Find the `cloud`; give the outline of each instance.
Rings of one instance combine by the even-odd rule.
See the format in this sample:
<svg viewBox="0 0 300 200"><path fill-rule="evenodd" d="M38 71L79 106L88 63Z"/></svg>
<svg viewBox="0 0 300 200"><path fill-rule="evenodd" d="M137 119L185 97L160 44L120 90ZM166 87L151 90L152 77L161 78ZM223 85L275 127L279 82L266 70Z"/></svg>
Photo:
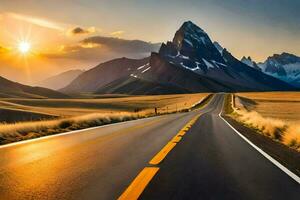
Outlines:
<svg viewBox="0 0 300 200"><path fill-rule="evenodd" d="M119 37L124 34L124 31L121 30L117 31L110 33L110 35L112 35L114 37Z"/></svg>
<svg viewBox="0 0 300 200"><path fill-rule="evenodd" d="M84 29L86 28L76 27L75 28L69 29L67 32L68 35L80 35L94 33L96 32L96 28L95 27L91 27Z"/></svg>
<svg viewBox="0 0 300 200"><path fill-rule="evenodd" d="M30 16L18 14L17 13L13 13L9 12L10 13L4 13L8 16L15 19L23 21L39 26L46 28L53 29L61 31L65 30L63 26L59 24L46 19L38 18Z"/></svg>
<svg viewBox="0 0 300 200"><path fill-rule="evenodd" d="M62 45L59 52L48 54L43 55L49 58L62 58L82 60L89 60L104 61L120 57L139 58L143 58L149 56L151 52L158 51L159 47L160 47L160 43L151 43L140 40L128 40L110 37L95 36L93 37L89 37L83 40L76 44L72 45Z"/></svg>
<svg viewBox="0 0 300 200"><path fill-rule="evenodd" d="M94 44L103 45L116 52L122 52L126 53L130 52L131 53L135 52L142 53L150 52L159 50L160 44L161 43L151 43L140 40L127 40L113 37L93 36L94 37L89 37L81 41L81 44Z"/></svg>

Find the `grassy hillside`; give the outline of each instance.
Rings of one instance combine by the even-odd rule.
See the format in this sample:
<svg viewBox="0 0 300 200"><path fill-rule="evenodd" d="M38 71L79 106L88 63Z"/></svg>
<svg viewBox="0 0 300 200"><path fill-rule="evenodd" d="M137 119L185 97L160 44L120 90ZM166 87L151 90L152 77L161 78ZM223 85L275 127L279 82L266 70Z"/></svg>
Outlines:
<svg viewBox="0 0 300 200"><path fill-rule="evenodd" d="M25 85L15 82L11 81L0 76L0 97L3 98L67 98L68 96L64 94L50 89L39 87L33 87Z"/></svg>

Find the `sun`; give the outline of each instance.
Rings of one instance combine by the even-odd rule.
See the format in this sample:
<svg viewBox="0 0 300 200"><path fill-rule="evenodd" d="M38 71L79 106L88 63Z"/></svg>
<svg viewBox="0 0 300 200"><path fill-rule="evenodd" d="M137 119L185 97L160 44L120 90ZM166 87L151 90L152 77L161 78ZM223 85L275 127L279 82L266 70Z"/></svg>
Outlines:
<svg viewBox="0 0 300 200"><path fill-rule="evenodd" d="M18 44L18 49L20 53L25 54L29 52L31 48L31 44L29 42L23 41Z"/></svg>

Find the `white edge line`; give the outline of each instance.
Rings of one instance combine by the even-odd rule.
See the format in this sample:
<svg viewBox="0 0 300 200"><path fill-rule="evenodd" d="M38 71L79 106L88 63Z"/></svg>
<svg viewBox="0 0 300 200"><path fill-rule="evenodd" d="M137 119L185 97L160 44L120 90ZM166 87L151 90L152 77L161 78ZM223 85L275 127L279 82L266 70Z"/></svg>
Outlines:
<svg viewBox="0 0 300 200"><path fill-rule="evenodd" d="M266 158L270 161L276 166L284 172L293 179L299 184L300 184L300 179L299 177L284 166L281 164L276 160L261 149L254 144L238 131L228 122L221 116L222 110L223 112L224 103L223 101L223 104L221 112L219 113L219 117L232 129L244 140L260 153Z"/></svg>
<svg viewBox="0 0 300 200"><path fill-rule="evenodd" d="M0 149L5 148L12 147L10 146L15 146L32 142L49 139L51 138L65 136L65 135L74 134L80 132L88 131L100 128L108 127L110 126L123 124L127 123L132 122L154 118L165 116L166 115L158 115L160 116L155 116L143 118L131 120L120 122L113 123L109 124L92 127L88 128L82 129L66 132L58 133L51 135L38 137L38 138L29 139L27 140L10 143L8 144L0 145Z"/></svg>

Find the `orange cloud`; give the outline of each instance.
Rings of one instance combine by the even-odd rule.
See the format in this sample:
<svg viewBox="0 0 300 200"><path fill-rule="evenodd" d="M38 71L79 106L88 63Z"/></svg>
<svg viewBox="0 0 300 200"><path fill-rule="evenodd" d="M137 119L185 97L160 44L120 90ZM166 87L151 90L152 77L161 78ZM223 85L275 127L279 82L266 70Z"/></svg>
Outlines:
<svg viewBox="0 0 300 200"><path fill-rule="evenodd" d="M109 34L113 36L115 37L118 37L124 34L124 31L120 30L118 31L116 31Z"/></svg>
<svg viewBox="0 0 300 200"><path fill-rule="evenodd" d="M72 28L67 31L67 35L71 36L78 35L89 34L94 33L98 30L94 27L84 28L78 27L74 27L76 28Z"/></svg>

